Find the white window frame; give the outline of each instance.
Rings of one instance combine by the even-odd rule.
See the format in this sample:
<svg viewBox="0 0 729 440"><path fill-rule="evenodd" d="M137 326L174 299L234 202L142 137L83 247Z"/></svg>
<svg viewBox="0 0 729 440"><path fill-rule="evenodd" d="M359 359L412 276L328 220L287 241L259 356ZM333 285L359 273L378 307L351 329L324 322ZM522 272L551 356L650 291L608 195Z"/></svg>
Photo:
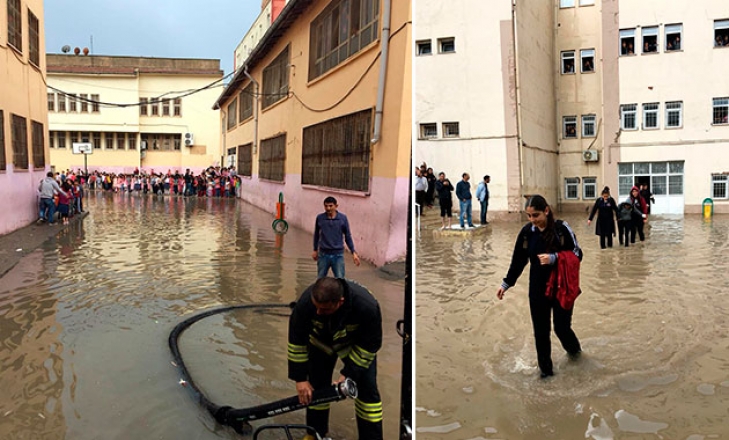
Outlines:
<svg viewBox="0 0 729 440"><path fill-rule="evenodd" d="M591 73L595 72L595 49L580 49L580 68L581 73ZM585 60L589 60L592 66L592 70L585 70L584 66L585 66Z"/></svg>
<svg viewBox="0 0 729 440"><path fill-rule="evenodd" d="M580 0L579 2L579 6L581 7L586 6L592 6L595 4L595 0Z"/></svg>
<svg viewBox="0 0 729 440"><path fill-rule="evenodd" d="M682 128L683 118L683 101L672 101L665 103L665 128ZM677 113L678 119L678 125L670 125L672 119L671 117L672 113Z"/></svg>
<svg viewBox="0 0 729 440"><path fill-rule="evenodd" d="M569 177L564 179L565 185L565 200L579 200L579 189L580 177ZM573 191L574 196L570 196L570 191Z"/></svg>
<svg viewBox="0 0 729 440"><path fill-rule="evenodd" d="M562 127L562 139L578 139L577 124L577 116L563 116ZM567 136L568 132L568 126L574 126L574 136Z"/></svg>
<svg viewBox="0 0 729 440"><path fill-rule="evenodd" d="M597 136L596 129L596 115L594 114L581 115L582 122L581 132L582 138L593 138ZM588 127L592 126L592 134L588 133Z"/></svg>
<svg viewBox="0 0 729 440"><path fill-rule="evenodd" d="M433 54L432 47L432 41L429 39L425 40L420 40L416 41L416 55L419 56L429 56ZM427 52L423 50L427 47Z"/></svg>
<svg viewBox="0 0 729 440"><path fill-rule="evenodd" d="M659 115L660 109L660 103L655 102L653 103L644 103L642 107L643 112L642 130L652 130L660 128L660 119ZM649 126L648 121L650 115L655 115L655 126Z"/></svg>
<svg viewBox="0 0 729 440"><path fill-rule="evenodd" d="M562 75L569 74L575 74L576 71L575 66L575 50L561 52L560 71ZM572 71L567 73L566 66L566 62L571 60L572 66Z"/></svg>
<svg viewBox="0 0 729 440"><path fill-rule="evenodd" d="M722 97L718 98L712 98L712 125L725 125L729 124L729 97ZM723 110L724 116L723 121L716 122L716 118L717 112Z"/></svg>
<svg viewBox="0 0 729 440"><path fill-rule="evenodd" d="M438 137L437 130L437 123L420 123L419 126L419 139L435 139ZM434 134L428 134L430 128L434 128Z"/></svg>
<svg viewBox="0 0 729 440"><path fill-rule="evenodd" d="M621 129L625 131L632 131L638 129L637 118L637 104L624 104L620 106L620 111ZM626 127L626 117L630 115L634 116L633 117L634 123L634 127Z"/></svg>
<svg viewBox="0 0 729 440"><path fill-rule="evenodd" d="M460 137L460 131L459 122L442 122L442 134L443 138L456 138Z"/></svg>
<svg viewBox="0 0 729 440"><path fill-rule="evenodd" d="M597 189L597 177L582 177L583 186L583 192L582 196L584 200L594 200L598 198ZM592 189L593 196L588 196L588 189Z"/></svg>
<svg viewBox="0 0 729 440"><path fill-rule="evenodd" d="M635 35L636 31L635 27L630 29L623 29L619 31L619 56L632 56L636 54L635 41ZM628 53L626 48L626 53L622 53L622 45L624 40L627 44L628 40L632 40L633 46L633 53Z"/></svg>
<svg viewBox="0 0 729 440"><path fill-rule="evenodd" d="M575 0L560 0L560 8L574 8L575 6Z"/></svg>
<svg viewBox="0 0 729 440"><path fill-rule="evenodd" d="M456 51L455 46L455 37L446 37L437 39L438 45L438 50L440 54L453 53Z"/></svg>
<svg viewBox="0 0 729 440"><path fill-rule="evenodd" d="M713 47L729 47L725 44L717 44L716 40L717 36L719 36L723 34L727 34L729 31L729 19L722 20L714 20L714 34ZM724 32L718 32L722 30Z"/></svg>
<svg viewBox="0 0 729 440"><path fill-rule="evenodd" d="M664 42L665 52L680 51L683 43L682 23L677 24L673 24L665 25L664 28L665 39ZM673 36L677 35L679 39L679 47L675 48L673 47L669 49L669 37Z"/></svg>
<svg viewBox="0 0 729 440"><path fill-rule="evenodd" d="M711 191L713 199L729 199L729 175L723 174L712 174ZM723 191L723 198L721 195L717 195L717 190Z"/></svg>
<svg viewBox="0 0 729 440"><path fill-rule="evenodd" d="M649 26L641 28L641 54L654 54L660 52L659 41L659 26ZM655 41L655 46L654 50L644 51L644 47L647 41L646 40L647 36L649 38L653 37Z"/></svg>

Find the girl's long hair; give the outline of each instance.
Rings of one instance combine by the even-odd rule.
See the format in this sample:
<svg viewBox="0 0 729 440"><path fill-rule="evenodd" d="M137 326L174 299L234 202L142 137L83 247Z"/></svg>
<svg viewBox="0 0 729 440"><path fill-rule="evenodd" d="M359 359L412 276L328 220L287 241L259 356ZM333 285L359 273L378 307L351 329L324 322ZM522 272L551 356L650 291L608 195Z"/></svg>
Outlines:
<svg viewBox="0 0 729 440"><path fill-rule="evenodd" d="M556 226L553 211L543 196L539 195L533 195L528 200L524 208L531 207L536 211L545 212L547 208L550 208L547 214L547 224L545 229L543 232L543 237L547 246L547 250L550 252L554 252L558 250L558 246L556 243Z"/></svg>

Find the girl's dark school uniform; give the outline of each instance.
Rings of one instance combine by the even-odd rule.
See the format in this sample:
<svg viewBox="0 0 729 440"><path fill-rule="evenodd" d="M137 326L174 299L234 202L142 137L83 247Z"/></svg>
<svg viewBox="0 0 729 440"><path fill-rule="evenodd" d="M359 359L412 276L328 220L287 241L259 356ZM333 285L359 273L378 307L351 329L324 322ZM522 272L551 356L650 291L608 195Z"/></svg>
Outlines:
<svg viewBox="0 0 729 440"><path fill-rule="evenodd" d="M599 197L596 201L591 211L589 218L591 222L597 212L597 219L595 227L595 234L600 237L600 244L601 248L612 247L613 243L613 236L616 232L615 219L618 213L618 208L614 199L610 196L606 201L603 197Z"/></svg>

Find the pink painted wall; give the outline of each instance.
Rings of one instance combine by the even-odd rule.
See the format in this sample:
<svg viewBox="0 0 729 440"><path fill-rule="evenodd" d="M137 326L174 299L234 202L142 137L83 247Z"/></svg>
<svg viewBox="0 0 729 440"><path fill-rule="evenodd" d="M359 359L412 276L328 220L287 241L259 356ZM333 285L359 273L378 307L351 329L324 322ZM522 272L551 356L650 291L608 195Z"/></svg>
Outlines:
<svg viewBox="0 0 729 440"><path fill-rule="evenodd" d="M40 181L46 174L47 170L24 171L14 172L12 164L8 164L8 170L0 173L0 199L4 205L5 209L0 209L0 235L4 235L26 226L37 220L38 216L38 193L37 188Z"/></svg>
<svg viewBox="0 0 729 440"><path fill-rule="evenodd" d="M339 191L328 191L324 188L301 187L301 176L297 174L287 174L285 184L258 180L257 175L250 178L243 178L241 196L243 200L271 213L272 222L275 217L275 208L280 192L284 192L285 218L290 227L300 228L313 234L315 217L323 211L323 199L331 195L337 199L340 211L348 217L356 250L362 259L369 261L378 266L405 258L407 242L407 209L409 186L409 178L402 177L394 178L374 177L371 181L370 196L364 196L360 193Z"/></svg>

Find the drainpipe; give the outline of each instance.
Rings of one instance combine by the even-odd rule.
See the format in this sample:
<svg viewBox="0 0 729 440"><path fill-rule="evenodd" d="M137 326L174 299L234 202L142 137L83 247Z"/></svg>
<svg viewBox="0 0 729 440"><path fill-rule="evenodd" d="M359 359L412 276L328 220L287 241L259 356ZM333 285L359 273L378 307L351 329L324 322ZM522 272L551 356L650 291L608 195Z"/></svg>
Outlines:
<svg viewBox="0 0 729 440"><path fill-rule="evenodd" d="M512 0L512 36L514 59L514 64L513 71L515 80L516 112L517 138L519 158L519 167L520 193L524 192L524 157L523 146L522 119L521 105L519 68L518 68L519 60L517 38L517 18L516 14L517 0ZM521 211L522 202L521 193L517 205Z"/></svg>
<svg viewBox="0 0 729 440"><path fill-rule="evenodd" d="M390 31L391 9L391 0L383 0L382 32L381 41L381 59L376 102L373 139L372 137L371 142L373 144L380 142L382 124L384 100L384 92L386 77L388 60Z"/></svg>
<svg viewBox="0 0 729 440"><path fill-rule="evenodd" d="M253 111L254 117L254 123L253 146L253 154L257 154L258 138L258 104L259 88L259 84L255 80L248 72L246 63L243 67L243 72L246 77L254 84L254 107Z"/></svg>

